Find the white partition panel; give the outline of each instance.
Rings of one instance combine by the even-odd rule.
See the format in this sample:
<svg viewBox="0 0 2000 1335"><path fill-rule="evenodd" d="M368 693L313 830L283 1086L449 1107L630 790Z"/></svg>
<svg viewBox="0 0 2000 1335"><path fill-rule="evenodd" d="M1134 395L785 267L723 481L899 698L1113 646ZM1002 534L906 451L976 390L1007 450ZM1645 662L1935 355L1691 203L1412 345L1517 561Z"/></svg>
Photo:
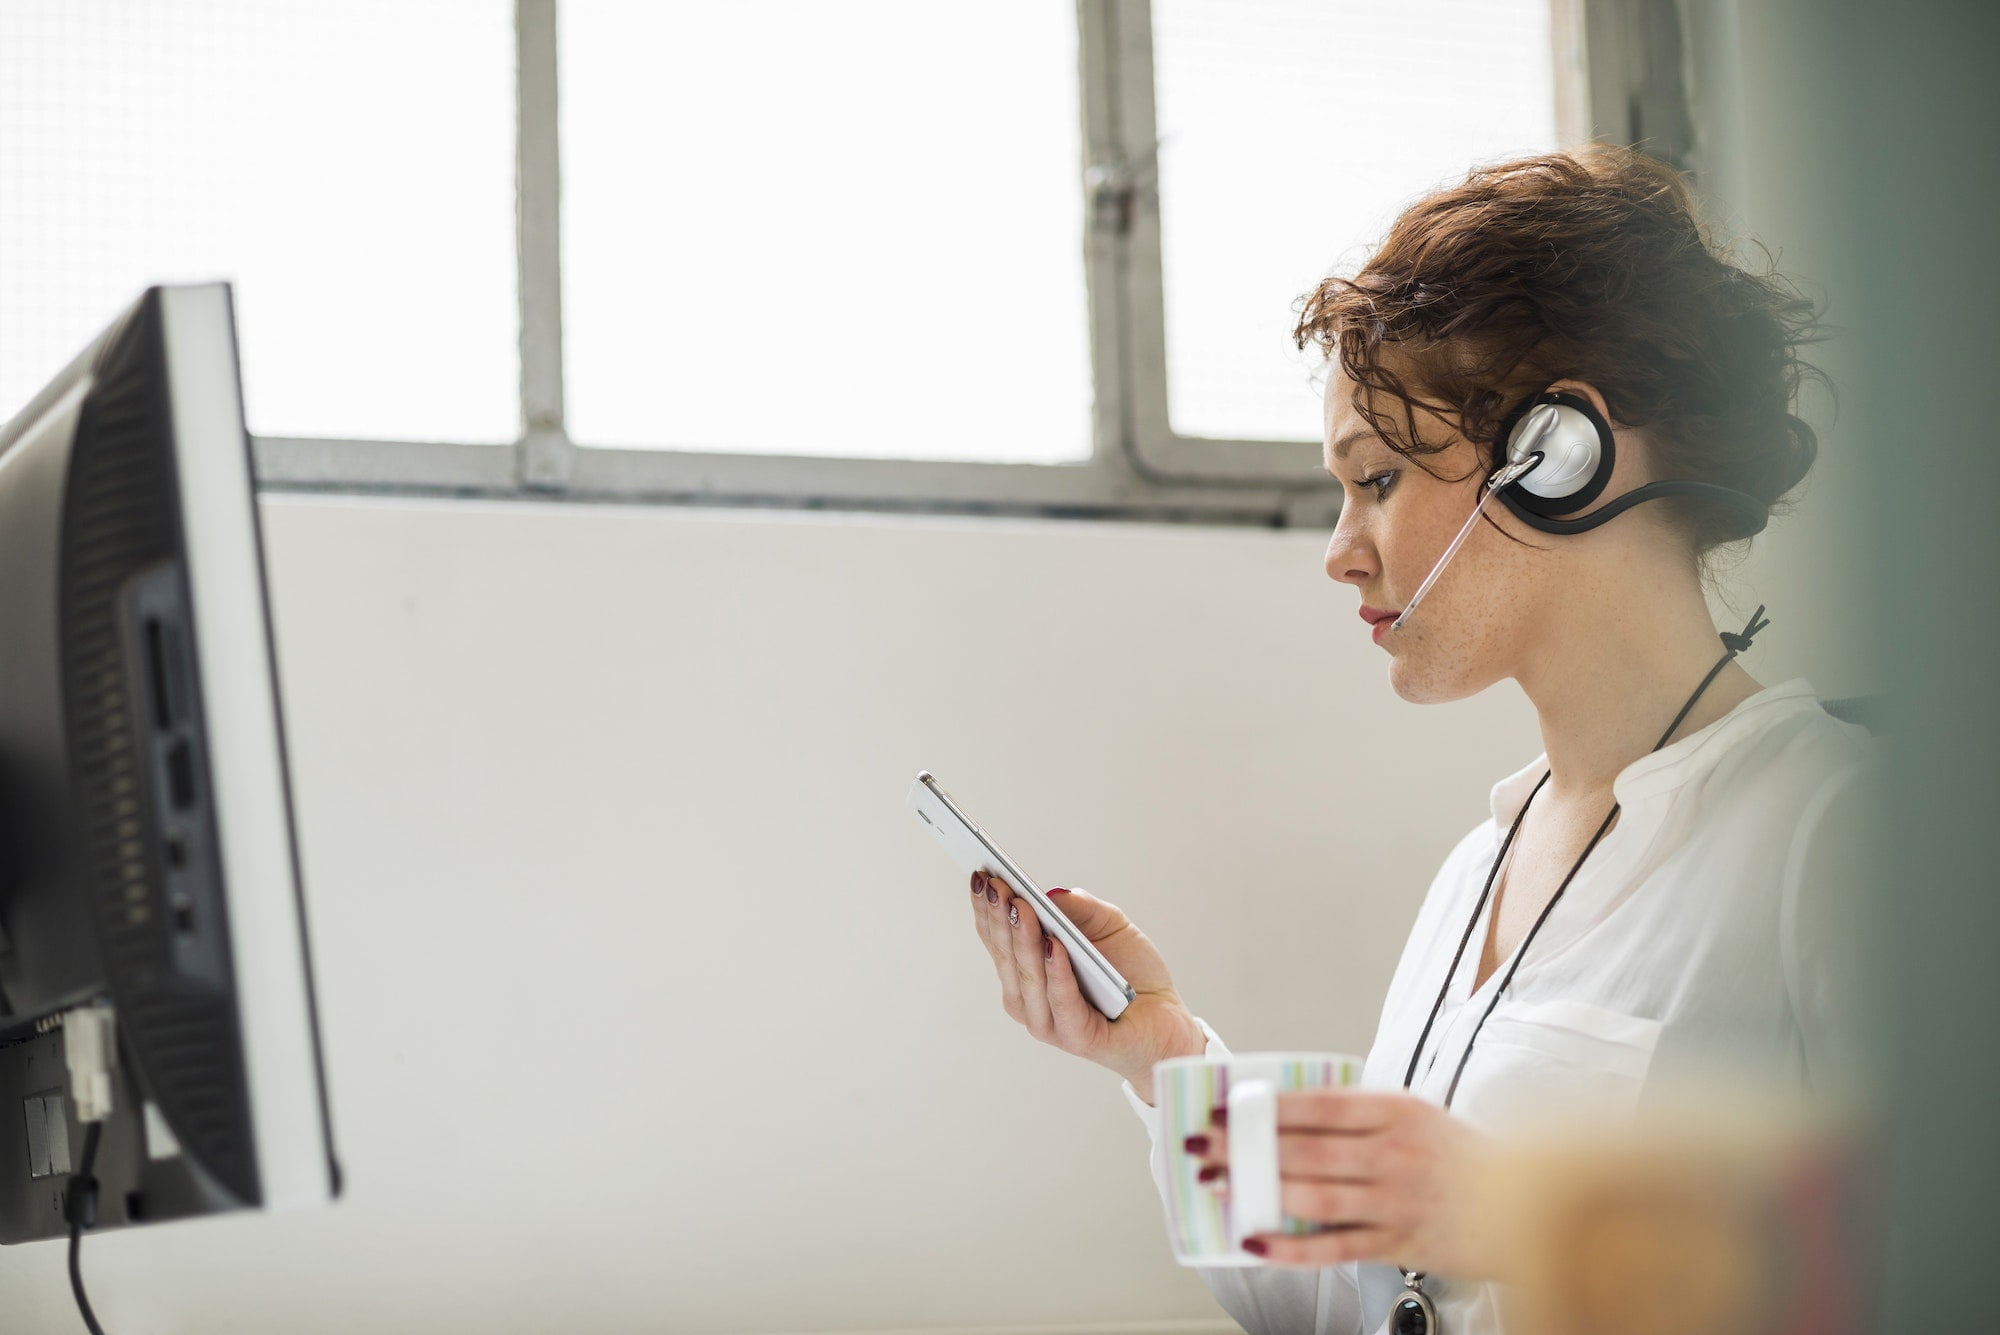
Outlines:
<svg viewBox="0 0 2000 1335"><path fill-rule="evenodd" d="M1349 591L1321 571L1323 535L1161 527L283 498L264 510L343 1200L327 1210L244 1216L92 1237L84 1266L106 1328L125 1332L1105 1330L1227 1330L1198 1280L1170 1263L1138 1126L1109 1074L1034 1043L1006 1020L957 875L903 806L909 777L928 766L1040 875L1118 900L1155 936L1200 1010L1238 1045L1363 1047L1416 900L1445 850L1483 811L1489 780L1536 750L1531 712L1510 686L1458 705L1418 709L1395 700ZM56 1244L0 1255L0 1300L24 1330L66 1330L74 1320Z"/></svg>

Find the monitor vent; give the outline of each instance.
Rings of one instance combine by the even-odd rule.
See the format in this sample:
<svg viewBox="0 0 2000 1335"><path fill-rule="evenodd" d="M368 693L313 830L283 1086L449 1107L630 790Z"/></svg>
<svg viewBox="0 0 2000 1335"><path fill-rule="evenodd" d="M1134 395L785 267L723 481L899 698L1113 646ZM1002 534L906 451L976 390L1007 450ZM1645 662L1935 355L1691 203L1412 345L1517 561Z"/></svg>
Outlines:
<svg viewBox="0 0 2000 1335"><path fill-rule="evenodd" d="M166 561L180 564L163 350L158 335L158 295L152 293L137 319L107 346L76 435L64 505L61 602L67 725L90 897L126 1057L134 1063L186 1152L238 1199L253 1204L259 1197L240 1039L231 994L177 974L173 963L171 925L161 899L162 873L151 861L155 823L147 716L125 658L120 594L135 576Z"/></svg>

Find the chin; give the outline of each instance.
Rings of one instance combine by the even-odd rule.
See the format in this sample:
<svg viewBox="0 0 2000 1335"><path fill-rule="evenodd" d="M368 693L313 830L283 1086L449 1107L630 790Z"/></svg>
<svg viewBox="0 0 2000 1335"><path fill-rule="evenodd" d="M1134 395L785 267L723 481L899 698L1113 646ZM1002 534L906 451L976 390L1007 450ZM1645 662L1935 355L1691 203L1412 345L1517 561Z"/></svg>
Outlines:
<svg viewBox="0 0 2000 1335"><path fill-rule="evenodd" d="M1389 667L1389 682L1398 697L1411 704L1437 704L1453 702L1476 695L1498 679L1494 675L1478 671L1474 665L1448 662L1441 664L1417 647L1415 652L1405 651L1392 657Z"/></svg>

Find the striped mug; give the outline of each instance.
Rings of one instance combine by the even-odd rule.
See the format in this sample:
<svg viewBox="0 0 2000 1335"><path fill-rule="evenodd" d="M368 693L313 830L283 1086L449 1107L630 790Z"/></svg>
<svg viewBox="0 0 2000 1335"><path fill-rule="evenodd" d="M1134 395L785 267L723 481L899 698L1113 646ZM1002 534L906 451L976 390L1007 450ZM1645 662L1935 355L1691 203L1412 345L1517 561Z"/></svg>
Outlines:
<svg viewBox="0 0 2000 1335"><path fill-rule="evenodd" d="M1330 1053L1268 1052L1168 1059L1154 1066L1155 1105L1160 1114L1167 1173L1169 1228L1176 1260L1184 1266L1255 1266L1265 1262L1241 1249L1242 1239L1258 1233L1309 1233L1316 1225L1284 1215L1279 1207L1275 1095L1282 1091L1353 1086L1364 1065L1359 1057ZM1196 1181L1200 1162L1184 1150L1188 1136L1213 1133L1212 1109L1226 1107L1229 1156L1227 1190Z"/></svg>

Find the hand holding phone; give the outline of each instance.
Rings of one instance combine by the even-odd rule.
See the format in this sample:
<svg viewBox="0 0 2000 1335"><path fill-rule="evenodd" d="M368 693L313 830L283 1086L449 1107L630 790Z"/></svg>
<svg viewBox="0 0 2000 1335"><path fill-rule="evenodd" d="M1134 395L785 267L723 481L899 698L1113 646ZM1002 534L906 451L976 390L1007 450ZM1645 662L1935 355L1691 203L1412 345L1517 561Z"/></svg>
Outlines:
<svg viewBox="0 0 2000 1335"><path fill-rule="evenodd" d="M927 773L920 773L909 804L966 873L958 893L970 892L975 925L995 967L1007 1013L1042 1041L1115 1070L1129 1080L1142 1099L1151 1101L1151 1064L1165 1058L1203 1053L1206 1037L1174 989L1164 961L1148 939L1119 909L1082 891L1060 892L1060 907L951 800ZM1115 998L1107 1009L1098 1007L1083 990L1084 970L1095 968L1092 957L1103 962L1102 988ZM939 836L939 828L964 827L965 837ZM1072 938L1082 942L1076 953L1069 950Z"/></svg>
<svg viewBox="0 0 2000 1335"><path fill-rule="evenodd" d="M1065 950L1081 991L1106 1018L1117 1019L1135 995L1132 988L1088 938L1051 904L1046 893L1011 860L948 796L927 770L919 772L909 792L909 805L964 872L998 877L1032 905L1043 932Z"/></svg>

